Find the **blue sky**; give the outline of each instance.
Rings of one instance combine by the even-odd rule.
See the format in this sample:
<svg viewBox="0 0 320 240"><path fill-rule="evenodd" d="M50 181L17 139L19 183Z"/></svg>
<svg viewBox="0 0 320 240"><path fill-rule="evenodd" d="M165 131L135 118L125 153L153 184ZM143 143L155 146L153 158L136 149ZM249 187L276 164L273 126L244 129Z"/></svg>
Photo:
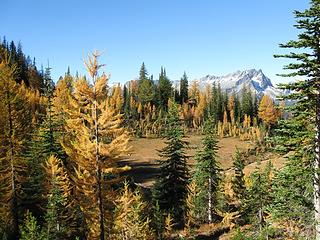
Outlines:
<svg viewBox="0 0 320 240"><path fill-rule="evenodd" d="M103 52L101 62L106 64L105 72L112 74L110 82L124 82L137 77L141 64L145 62L148 72L157 78L162 65L166 68L168 77L173 80L179 79L185 70L190 80L209 74L221 75L240 70L252 68L262 69L267 76L275 83L286 81L275 74L281 73L283 64L287 61L273 58L273 54L285 52L277 46L291 39L296 39L297 32L293 26L294 22L293 10L303 10L308 7L309 0L270 0L266 1L258 0L167 0L100 0L83 1L73 0L62 1L18 0L2 0L0 37L6 36L7 40L21 41L25 53L35 58L38 65L46 65L48 60L52 69L52 76L55 81L66 72L69 65L73 74L77 71L82 74L85 70L82 60L88 52L98 49Z"/></svg>

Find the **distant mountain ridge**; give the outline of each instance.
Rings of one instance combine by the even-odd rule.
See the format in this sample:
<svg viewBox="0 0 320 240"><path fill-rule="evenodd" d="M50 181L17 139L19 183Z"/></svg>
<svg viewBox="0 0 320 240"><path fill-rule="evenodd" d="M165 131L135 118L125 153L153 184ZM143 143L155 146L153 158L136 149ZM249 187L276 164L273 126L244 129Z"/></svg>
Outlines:
<svg viewBox="0 0 320 240"><path fill-rule="evenodd" d="M199 79L195 80L199 82L201 88L208 84L213 86L214 82L217 86L220 84L221 88L229 93L234 92L238 94L245 85L250 88L252 92L254 92L259 96L266 94L270 96L271 98L275 99L284 93L283 91L273 86L272 82L269 78L265 76L261 69L258 70L254 69L239 71L222 76L207 75Z"/></svg>

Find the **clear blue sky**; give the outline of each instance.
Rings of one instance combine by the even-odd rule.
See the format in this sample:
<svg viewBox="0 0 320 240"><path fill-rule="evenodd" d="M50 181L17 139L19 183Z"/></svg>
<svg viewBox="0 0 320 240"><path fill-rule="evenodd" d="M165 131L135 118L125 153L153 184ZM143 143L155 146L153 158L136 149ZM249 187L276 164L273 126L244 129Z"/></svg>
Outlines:
<svg viewBox="0 0 320 240"><path fill-rule="evenodd" d="M124 82L136 78L141 65L144 61L148 71L157 78L160 71L160 66L164 66L170 79L175 80L180 78L185 70L190 79L198 78L209 74L220 75L239 70L253 68L262 69L267 76L276 83L285 79L276 77L276 73L281 73L284 60L273 59L273 54L284 52L277 45L296 38L297 32L293 26L294 22L293 10L303 10L308 7L309 1L305 0L194 0L93 0L89 1L69 0L54 0L50 1L30 0L1 0L1 10L0 37L6 36L7 40L21 41L26 54L36 57L37 65L46 65L48 59L52 68L52 76L55 81L66 72L69 65L73 74L78 70L80 74L85 72L82 60L87 53L95 49L101 50L104 54L100 60L107 65L104 71L111 74L111 82Z"/></svg>

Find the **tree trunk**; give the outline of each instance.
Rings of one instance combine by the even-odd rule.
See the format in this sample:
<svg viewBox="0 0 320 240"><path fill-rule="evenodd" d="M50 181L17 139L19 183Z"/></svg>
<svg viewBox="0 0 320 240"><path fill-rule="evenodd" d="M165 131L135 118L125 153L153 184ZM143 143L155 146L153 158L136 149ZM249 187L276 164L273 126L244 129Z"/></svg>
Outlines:
<svg viewBox="0 0 320 240"><path fill-rule="evenodd" d="M316 240L320 240L320 183L319 179L320 161L320 137L319 133L320 125L320 95L317 100L316 109L316 120L315 149L314 170L314 199L315 219L316 239ZM320 85L318 88L318 93L320 93Z"/></svg>
<svg viewBox="0 0 320 240"><path fill-rule="evenodd" d="M210 225L212 222L212 181L211 177L209 177L208 188L208 221Z"/></svg>
<svg viewBox="0 0 320 240"><path fill-rule="evenodd" d="M102 176L100 163L99 150L99 133L98 118L97 101L95 85L95 79L93 79L94 85L94 112L95 130L95 145L96 165L97 185L98 189L97 193L98 197L99 216L100 234L100 240L104 240L105 239L104 234L104 213L103 204L102 183Z"/></svg>

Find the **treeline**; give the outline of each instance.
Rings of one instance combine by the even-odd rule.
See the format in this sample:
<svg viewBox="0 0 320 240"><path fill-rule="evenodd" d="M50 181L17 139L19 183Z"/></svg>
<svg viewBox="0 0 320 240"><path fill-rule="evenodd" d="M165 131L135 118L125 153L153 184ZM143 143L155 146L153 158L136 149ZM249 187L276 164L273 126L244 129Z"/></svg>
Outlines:
<svg viewBox="0 0 320 240"><path fill-rule="evenodd" d="M256 127L264 120L267 126L276 122L284 108L283 102L277 107L271 98L266 96L261 104L264 112L269 111L268 116L258 117L260 103L261 99L256 94L251 92L249 86L244 86L242 90L238 93L228 93L221 88L220 85L212 85L200 86L197 81L191 82L190 87L186 73L184 73L177 86L173 86L166 74L166 70L162 67L159 76L159 80L154 80L153 76L149 77L144 62L140 70L139 79L131 81L124 85L123 90L118 85L115 91L119 92L123 92L123 100L118 100L119 108L124 112L126 125L135 136L154 137L162 136L165 130L165 121L167 113L169 99L173 100L178 104L179 116L186 132L194 132L201 133L206 119L210 116L213 120L218 130L218 136L242 136L243 139L249 139L249 133L245 129L254 126Z"/></svg>
<svg viewBox="0 0 320 240"><path fill-rule="evenodd" d="M45 73L43 67L39 70L37 69L36 62L35 58L31 59L31 57L24 54L22 50L22 43L15 44L14 41L8 42L4 36L2 43L0 40L0 57L2 61L7 54L9 58L8 63L11 67L15 66L16 67L14 80L18 83L22 83L23 82L26 86L31 88L31 89L39 91L40 93L44 93L45 89L46 89L46 85L44 77Z"/></svg>

